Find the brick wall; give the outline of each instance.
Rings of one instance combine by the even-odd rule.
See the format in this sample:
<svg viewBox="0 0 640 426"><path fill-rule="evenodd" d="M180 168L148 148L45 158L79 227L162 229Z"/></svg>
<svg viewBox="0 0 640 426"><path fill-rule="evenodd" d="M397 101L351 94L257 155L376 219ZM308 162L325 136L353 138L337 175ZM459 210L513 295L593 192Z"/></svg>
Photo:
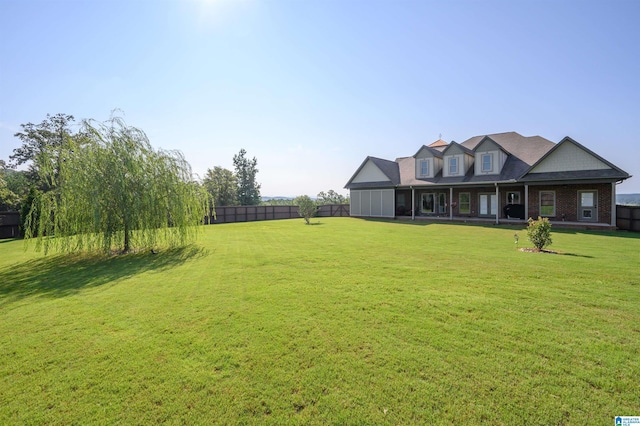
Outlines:
<svg viewBox="0 0 640 426"><path fill-rule="evenodd" d="M539 215L540 191L554 191L556 195L556 215L549 218L552 220L578 221L578 191L589 190L595 190L598 194L597 205L598 217L597 222L602 223L611 223L611 206L612 200L611 183L598 184L562 185L534 186L529 186L529 216L536 219Z"/></svg>

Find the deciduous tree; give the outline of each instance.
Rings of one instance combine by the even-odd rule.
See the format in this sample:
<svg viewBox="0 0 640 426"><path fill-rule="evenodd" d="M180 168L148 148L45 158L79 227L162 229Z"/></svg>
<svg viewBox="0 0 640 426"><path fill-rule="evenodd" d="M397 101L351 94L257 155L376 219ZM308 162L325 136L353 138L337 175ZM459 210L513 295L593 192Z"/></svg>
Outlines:
<svg viewBox="0 0 640 426"><path fill-rule="evenodd" d="M310 219L315 216L318 210L318 206L316 202L312 200L308 195L295 197L294 204L298 206L300 216L304 218L306 224L310 224Z"/></svg>
<svg viewBox="0 0 640 426"><path fill-rule="evenodd" d="M39 124L29 123L21 125L23 131L13 134L23 143L20 147L15 149L10 157L11 164L15 166L28 163L27 177L30 184L37 186L40 190L47 191L56 185L58 177L62 152L66 149L65 146L71 138L76 136L71 129L75 118L71 115L59 113L54 115L47 114L46 119ZM43 167L47 169L46 173L39 173ZM46 175L47 181L41 179Z"/></svg>
<svg viewBox="0 0 640 426"><path fill-rule="evenodd" d="M238 183L236 177L230 170L217 166L212 169L208 169L203 180L203 185L214 201L214 204L218 206L233 206L238 205Z"/></svg>
<svg viewBox="0 0 640 426"><path fill-rule="evenodd" d="M318 203L323 205L328 204L345 204L348 200L346 197L340 194L333 190L329 190L327 193L321 192L317 195L317 199Z"/></svg>
<svg viewBox="0 0 640 426"><path fill-rule="evenodd" d="M45 253L50 247L64 251L101 250L105 252L116 250L127 252L135 249L152 248L160 244L181 245L193 239L205 215L204 194L193 181L190 167L180 152L156 150L152 148L146 135L142 130L126 125L121 118L113 117L105 123L83 122L83 141L70 139L63 149L43 150L44 164L55 164L50 158L56 156L60 159L58 168L43 167L39 171L45 181L52 179L51 175L58 173L58 185L52 190L37 197L26 224L26 237L38 236L37 249L44 243Z"/></svg>
<svg viewBox="0 0 640 426"><path fill-rule="evenodd" d="M246 158L246 150L241 149L239 153L233 157L233 160L238 187L238 198L240 205L259 205L261 200L260 191L260 184L257 183L256 178L256 174L258 173L257 164L257 159L254 157L250 160Z"/></svg>
<svg viewBox="0 0 640 426"><path fill-rule="evenodd" d="M0 211L11 210L16 210L19 204L19 197L11 189L7 183L6 176L7 171L5 162L2 160L0 160Z"/></svg>

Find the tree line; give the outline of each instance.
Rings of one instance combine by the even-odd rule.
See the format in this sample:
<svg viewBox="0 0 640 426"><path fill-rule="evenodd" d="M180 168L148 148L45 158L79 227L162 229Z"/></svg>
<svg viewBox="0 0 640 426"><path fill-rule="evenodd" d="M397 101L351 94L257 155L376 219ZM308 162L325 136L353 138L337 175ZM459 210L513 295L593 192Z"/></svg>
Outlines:
<svg viewBox="0 0 640 426"><path fill-rule="evenodd" d="M9 162L0 159L0 210L19 211L21 215L21 231L28 238L38 238L38 245L43 245L46 250L57 245L63 250L70 251L99 249L109 251L116 247L126 253L137 247L152 247L162 242L172 245L181 244L194 238L195 225L201 224L207 212L211 213L215 205L257 205L262 203L256 157L248 158L246 150L242 149L233 158L234 171L218 167L209 170L201 181L192 174L191 168L180 151L155 150L143 130L125 124L121 117L113 116L108 121L83 120L78 124L70 114L47 115L43 122L22 124L21 130L13 135L22 142L9 157ZM319 193L315 204L341 204L349 201L346 197L330 190ZM292 202L302 202L300 196ZM21 165L27 169L18 170Z"/></svg>

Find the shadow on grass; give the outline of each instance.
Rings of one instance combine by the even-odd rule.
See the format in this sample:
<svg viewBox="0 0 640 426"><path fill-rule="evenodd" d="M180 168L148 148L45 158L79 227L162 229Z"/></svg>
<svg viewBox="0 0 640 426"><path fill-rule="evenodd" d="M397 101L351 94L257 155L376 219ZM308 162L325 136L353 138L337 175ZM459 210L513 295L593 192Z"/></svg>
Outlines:
<svg viewBox="0 0 640 426"><path fill-rule="evenodd" d="M526 230L527 226L524 222L520 224L504 223L499 224L482 222L466 221L432 220L426 220L422 219L412 220L408 217L394 218L374 218L364 217L358 219L370 222L395 223L422 227L437 224L444 224L499 229ZM622 230L588 229L564 228L552 225L551 233L574 234L586 234L600 236L607 236L634 239L640 239L640 232Z"/></svg>
<svg viewBox="0 0 640 426"><path fill-rule="evenodd" d="M64 297L75 293L83 289L100 286L116 280L133 276L148 271L159 271L175 267L195 258L206 255L206 250L191 245L184 247L168 249L155 254L148 252L114 256L78 254L71 254L48 256L9 266L0 270L0 303L18 300L30 296Z"/></svg>
<svg viewBox="0 0 640 426"><path fill-rule="evenodd" d="M594 257L595 256L577 254L573 253L559 253L560 255L574 257L586 258L590 258L593 259Z"/></svg>
<svg viewBox="0 0 640 426"><path fill-rule="evenodd" d="M19 238L10 238L6 239L0 239L0 244L6 243L13 242L17 240L19 240Z"/></svg>

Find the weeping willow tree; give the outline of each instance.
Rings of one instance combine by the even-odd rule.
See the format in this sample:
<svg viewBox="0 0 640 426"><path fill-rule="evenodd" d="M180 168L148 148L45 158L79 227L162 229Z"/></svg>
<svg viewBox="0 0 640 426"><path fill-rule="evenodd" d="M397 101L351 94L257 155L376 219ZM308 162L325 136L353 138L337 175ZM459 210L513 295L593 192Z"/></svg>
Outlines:
<svg viewBox="0 0 640 426"><path fill-rule="evenodd" d="M122 252L156 247L161 245L178 246L193 241L205 215L206 193L192 178L191 168L179 151L153 150L144 131L126 125L120 117L114 117L104 123L85 121L82 129L76 137L66 139L62 153L53 161L44 157L40 163L51 166L42 168L43 179L52 181L52 191L41 194L27 218L26 238L37 238L36 249L44 248L45 253L52 249L67 252L85 251Z"/></svg>

